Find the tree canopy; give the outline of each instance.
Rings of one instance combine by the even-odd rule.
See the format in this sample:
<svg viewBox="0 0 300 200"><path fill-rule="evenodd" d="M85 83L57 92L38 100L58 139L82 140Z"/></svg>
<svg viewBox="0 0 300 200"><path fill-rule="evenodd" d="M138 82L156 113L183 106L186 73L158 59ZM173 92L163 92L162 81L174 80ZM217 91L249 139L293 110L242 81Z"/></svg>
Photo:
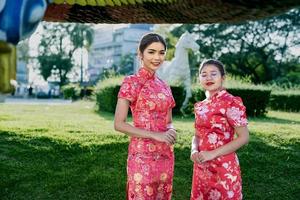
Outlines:
<svg viewBox="0 0 300 200"><path fill-rule="evenodd" d="M68 75L71 71L74 66L74 59L73 55L76 49L81 48L88 48L93 40L93 32L91 28L87 25L82 24L62 23L48 23L43 25L43 31L41 35L41 39L39 47L39 54L38 59L40 66L40 72L43 78L47 81L50 77L53 81L57 81L61 86L67 83L69 79ZM81 81L82 79L82 65L81 67Z"/></svg>
<svg viewBox="0 0 300 200"><path fill-rule="evenodd" d="M198 68L199 64L203 59L214 58L221 60L226 66L227 71L234 75L241 76L246 76L250 78L253 83L265 83L274 80L279 79L287 74L292 73L300 78L299 64L300 62L300 54L294 49L300 48L300 9L295 9L282 15L258 21L251 21L239 24L205 24L201 25L193 24L184 24L173 29L171 33L178 38L185 31L194 32L197 36L197 41L200 46L200 55L195 55L191 64L192 71Z"/></svg>

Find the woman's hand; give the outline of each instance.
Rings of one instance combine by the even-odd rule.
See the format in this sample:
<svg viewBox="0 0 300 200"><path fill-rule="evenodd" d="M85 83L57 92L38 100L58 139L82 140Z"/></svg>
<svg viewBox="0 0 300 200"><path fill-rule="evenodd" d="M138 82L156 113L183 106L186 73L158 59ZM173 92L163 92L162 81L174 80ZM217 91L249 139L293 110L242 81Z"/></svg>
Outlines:
<svg viewBox="0 0 300 200"><path fill-rule="evenodd" d="M198 157L199 152L195 152L191 154L190 159L194 162L198 162L199 158Z"/></svg>
<svg viewBox="0 0 300 200"><path fill-rule="evenodd" d="M159 133L153 134L153 139L158 140L156 141L164 142L170 145L173 145L176 141L176 134L177 134L175 130L174 129L170 129L162 133Z"/></svg>
<svg viewBox="0 0 300 200"><path fill-rule="evenodd" d="M196 152L191 155L191 159L192 161L197 163L201 163L215 159L217 157L215 151L203 151L199 152Z"/></svg>

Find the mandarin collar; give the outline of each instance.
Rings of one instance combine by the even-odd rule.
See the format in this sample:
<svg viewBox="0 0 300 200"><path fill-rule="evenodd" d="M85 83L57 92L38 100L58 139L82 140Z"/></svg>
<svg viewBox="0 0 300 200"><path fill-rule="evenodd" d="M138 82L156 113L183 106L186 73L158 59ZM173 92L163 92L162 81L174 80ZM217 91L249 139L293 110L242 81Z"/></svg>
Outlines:
<svg viewBox="0 0 300 200"><path fill-rule="evenodd" d="M207 97L208 100L213 100L217 99L222 96L226 93L227 93L226 89L224 88L223 88L217 92L210 97Z"/></svg>
<svg viewBox="0 0 300 200"><path fill-rule="evenodd" d="M148 79L154 79L155 75L156 74L148 70L144 67L141 67L138 71L138 75L143 78Z"/></svg>

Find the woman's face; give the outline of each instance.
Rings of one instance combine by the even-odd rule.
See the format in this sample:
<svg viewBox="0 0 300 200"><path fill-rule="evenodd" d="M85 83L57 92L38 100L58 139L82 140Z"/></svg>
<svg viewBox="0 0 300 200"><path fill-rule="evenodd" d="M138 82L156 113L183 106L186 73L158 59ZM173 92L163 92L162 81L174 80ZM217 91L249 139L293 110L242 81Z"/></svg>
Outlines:
<svg viewBox="0 0 300 200"><path fill-rule="evenodd" d="M202 70L200 74L199 73L199 78L201 86L207 91L216 91L221 89L222 87L223 82L225 78L224 76L222 77L221 73L218 68L214 65L205 65Z"/></svg>
<svg viewBox="0 0 300 200"><path fill-rule="evenodd" d="M143 51L145 52L140 52L140 55L139 55L143 63L142 63L145 68L153 72L155 72L165 60L165 55L166 51L164 45L160 42L153 42Z"/></svg>

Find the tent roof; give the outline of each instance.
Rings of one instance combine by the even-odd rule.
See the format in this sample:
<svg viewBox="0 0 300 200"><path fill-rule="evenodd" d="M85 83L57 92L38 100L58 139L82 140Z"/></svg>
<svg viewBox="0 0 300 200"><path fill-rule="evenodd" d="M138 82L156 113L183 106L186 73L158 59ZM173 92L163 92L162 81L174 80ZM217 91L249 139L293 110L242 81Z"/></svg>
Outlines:
<svg viewBox="0 0 300 200"><path fill-rule="evenodd" d="M54 0L54 2L48 6L44 19L46 21L73 22L98 23L195 23L199 24L204 23L215 23L228 22L233 23L248 20L255 20L283 13L292 8L300 6L300 0Z"/></svg>

